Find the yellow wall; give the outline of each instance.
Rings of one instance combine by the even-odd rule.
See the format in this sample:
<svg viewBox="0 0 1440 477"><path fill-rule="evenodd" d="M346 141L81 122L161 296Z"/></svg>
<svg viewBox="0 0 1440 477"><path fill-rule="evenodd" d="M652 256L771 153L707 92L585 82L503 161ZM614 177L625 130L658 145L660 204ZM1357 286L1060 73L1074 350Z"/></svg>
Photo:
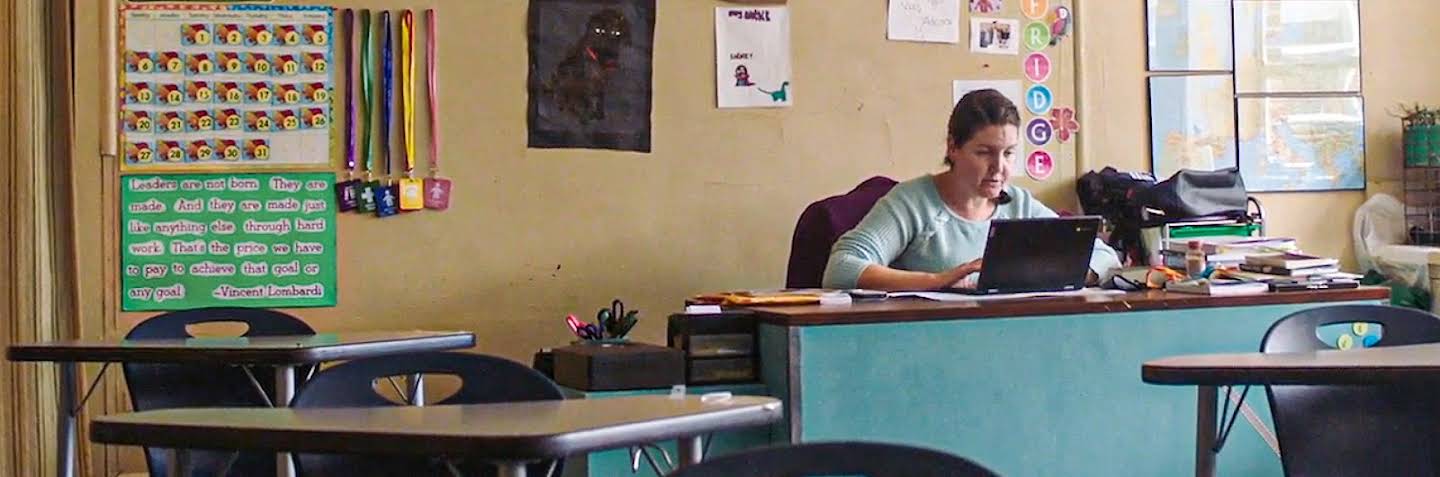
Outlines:
<svg viewBox="0 0 1440 477"><path fill-rule="evenodd" d="M795 218L808 202L846 190L873 174L905 179L939 167L951 80L995 77L985 65L1009 58L973 58L962 45L922 45L884 41L884 0L792 0L796 107L780 110L717 110L714 106L713 7L722 3L709 0L658 0L653 154L565 150L532 150L525 148L525 0L351 1L346 6L395 8L441 6L443 27L441 42L447 175L456 180L456 201L446 213L426 212L382 220L349 216L339 221L340 307L295 311L322 329L446 328L477 331L480 350L526 361L537 348L562 344L569 338L560 321L567 312L587 318L616 296L643 312L636 338L663 343L664 318L689 294L721 289L781 286ZM1079 0L1081 158L1063 154L1056 177L1043 184L1022 180L1055 208L1075 207L1071 190L1075 173L1110 165L1126 170L1149 169L1143 0ZM1440 15L1430 4L1407 0L1362 1L1363 56L1369 190L1399 193L1399 121L1386 114L1398 101L1440 103L1440 56L1419 51ZM99 145L99 85L96 78L99 12L82 8L77 19L78 125L80 234L93 238L93 247L82 247L82 332L88 336L116 336L144 314L119 314L115 299L114 163L91 162ZM1264 194L1272 234L1296 236L1312 252L1351 258L1350 222L1365 192ZM119 392L112 386L105 392L108 409L123 408Z"/></svg>
<svg viewBox="0 0 1440 477"><path fill-rule="evenodd" d="M653 153L526 149L526 1L508 0L425 2L352 0L339 6L399 8L441 6L441 85L446 174L457 184L451 209L383 219L346 214L339 220L340 307L295 311L323 329L448 328L478 331L481 350L524 360L538 348L563 344L570 338L562 319L569 312L588 319L617 296L642 312L637 338L663 343L664 318L692 294L719 289L782 286L793 223L808 202L847 190L873 174L905 179L939 168L953 79L1019 79L1020 56L969 55L968 46L886 42L885 3L866 0L792 2L796 106L785 109L720 110L715 107L713 16L717 0L660 0L654 61ZM1074 175L1073 142L1055 151L1063 157L1060 170L1045 184L1016 180L1063 207ZM1073 105L1073 38L1050 50L1057 68L1049 83L1061 105ZM119 314L117 333L148 314ZM1008 2L1009 16L1020 17L1018 2ZM418 126L417 137L428 138L428 127Z"/></svg>

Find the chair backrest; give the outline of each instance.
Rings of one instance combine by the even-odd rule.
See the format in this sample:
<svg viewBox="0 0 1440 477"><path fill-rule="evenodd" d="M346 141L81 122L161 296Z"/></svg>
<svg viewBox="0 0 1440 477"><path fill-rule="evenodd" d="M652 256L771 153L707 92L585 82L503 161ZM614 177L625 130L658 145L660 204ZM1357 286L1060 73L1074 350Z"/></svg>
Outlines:
<svg viewBox="0 0 1440 477"><path fill-rule="evenodd" d="M995 473L976 463L964 458L940 451L898 444L871 442L821 442L774 446L743 451L707 460L699 464L683 468L671 473L668 477L801 477L839 475L873 477L997 477Z"/></svg>
<svg viewBox="0 0 1440 477"><path fill-rule="evenodd" d="M553 381L527 366L498 357L464 352L428 352L359 359L335 365L317 373L298 390L291 406L298 408L359 407L402 405L380 394L374 384L378 379L426 374L452 375L460 380L458 391L442 400L424 405L473 404L564 399L562 391ZM437 457L423 458L321 454L299 454L296 465L302 476L365 475L450 476L445 462ZM450 462L467 476L487 476L496 474L493 466L483 462L462 461ZM529 465L528 475L545 476L551 462ZM560 474L560 463L556 462L555 476Z"/></svg>
<svg viewBox="0 0 1440 477"><path fill-rule="evenodd" d="M122 366L132 408L137 411L172 408L199 407L265 407L267 402L257 392L242 368L227 365L127 363ZM147 319L128 332L125 339L176 339L193 337L186 329L191 324L222 322L240 322L249 326L242 336L313 335L314 330L298 318L282 312L265 309L229 307L214 307L170 312ZM273 475L276 467L274 453L240 452L230 467L230 475ZM214 451L193 451L191 455L192 467L198 475L222 469L235 453ZM163 449L146 448L147 465L152 476L166 475L166 457ZM256 379L267 394L273 396L274 378L273 367L251 367Z"/></svg>
<svg viewBox="0 0 1440 477"><path fill-rule="evenodd" d="M1290 385L1266 387L1284 470L1287 476L1333 475L1438 475L1436 424L1440 419L1440 392L1431 384L1371 386ZM1440 342L1440 317L1421 310L1379 305L1337 305L1310 309L1290 314L1273 324L1262 341L1261 352L1300 352L1334 349L1316 335L1321 326L1362 322L1368 327L1380 326L1380 338L1369 346L1377 347ZM1355 348L1361 347L1363 338L1352 338Z"/></svg>
<svg viewBox="0 0 1440 477"><path fill-rule="evenodd" d="M857 225L881 197L898 183L894 180L881 176L875 176L866 180L847 193L828 197L810 204L799 216L793 235L787 270L786 288L815 288L820 286L832 246L839 237Z"/></svg>

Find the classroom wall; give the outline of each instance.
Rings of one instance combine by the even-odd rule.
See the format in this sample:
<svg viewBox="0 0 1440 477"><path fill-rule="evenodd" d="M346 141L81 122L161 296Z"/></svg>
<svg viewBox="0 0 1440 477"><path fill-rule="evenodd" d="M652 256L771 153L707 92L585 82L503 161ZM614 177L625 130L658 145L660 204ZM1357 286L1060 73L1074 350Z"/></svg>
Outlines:
<svg viewBox="0 0 1440 477"><path fill-rule="evenodd" d="M685 297L708 290L782 287L794 222L807 203L848 190L873 174L905 179L940 169L953 79L1020 79L1020 56L970 55L967 46L886 42L884 1L792 1L795 107L782 109L719 110L715 106L713 8L727 3L709 0L658 0L654 60L653 153L526 148L526 2L521 0L442 1L339 1L344 8L439 8L444 172L456 183L451 209L382 219L343 213L339 223L339 307L295 311L321 329L376 329L418 327L477 331L481 350L527 361L536 349L564 344L571 338L562 320L568 312L588 319L617 296L642 313L635 338L663 344L664 316L679 309ZM1043 184L1030 181L1018 170L1016 180L1059 208L1069 206L1074 163L1073 142L1057 173ZM1050 50L1056 64L1052 85L1059 105L1073 106L1073 43ZM121 332L149 313L120 313L114 332ZM1020 17L1018 2L1008 2L1009 17ZM416 135L425 139L429 129L421 122Z"/></svg>
<svg viewBox="0 0 1440 477"><path fill-rule="evenodd" d="M1434 79L1440 72L1440 56L1422 53L1414 48L1428 43L1431 29L1440 15L1429 3L1400 0L1361 0L1362 80L1366 126L1367 191L1256 194L1265 207L1269 234L1292 236L1311 252L1343 258L1346 267L1354 267L1351 231L1355 209L1370 195L1384 192L1402 199L1401 123L1392 114L1400 103L1440 104L1440 88L1434 87ZM1128 170L1148 170L1149 158L1144 1L1085 0L1077 10L1080 24L1081 99L1088 122L1083 122L1082 162L1087 170L1109 165Z"/></svg>
<svg viewBox="0 0 1440 477"><path fill-rule="evenodd" d="M293 310L324 330L421 328L475 330L480 350L527 362L535 349L563 344L570 338L561 321L567 312L587 319L616 296L642 311L636 339L663 344L664 318L692 293L728 289L782 286L795 218L808 202L845 191L871 175L907 178L939 169L951 80L986 78L963 45L924 45L884 41L885 0L792 0L796 107L776 110L715 110L714 103L713 7L722 3L710 0L659 0L655 57L654 154L566 150L534 150L525 148L525 0L352 1L345 6L379 8L441 8L446 174L457 182L452 210L384 219L345 217L339 221L340 307ZM1398 101L1440 103L1440 89L1428 84L1440 70L1440 57L1416 52L1440 14L1422 2L1403 0L1362 1L1364 92L1367 115L1367 192L1263 194L1272 233L1295 236L1311 251L1351 260L1350 224L1355 208L1376 190L1398 194L1400 122L1386 114ZM1062 157L1055 177L1043 183L1019 179L1055 209L1074 208L1073 179L1080 172L1109 165L1128 170L1149 169L1143 0L1078 0L1080 158ZM78 232L95 240L81 251L82 335L115 337L148 314L120 313L115 298L115 164L92 160L100 142L99 75L82 74L99 68L98 44L99 10L77 11L77 168ZM104 392L107 409L124 408L116 379ZM130 454L117 467L134 471L142 464Z"/></svg>

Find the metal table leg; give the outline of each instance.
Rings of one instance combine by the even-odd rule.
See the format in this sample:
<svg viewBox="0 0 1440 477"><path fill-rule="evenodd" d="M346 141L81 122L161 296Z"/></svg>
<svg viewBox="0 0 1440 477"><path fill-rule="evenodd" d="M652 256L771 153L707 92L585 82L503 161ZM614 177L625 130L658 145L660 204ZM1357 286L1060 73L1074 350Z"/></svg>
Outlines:
<svg viewBox="0 0 1440 477"><path fill-rule="evenodd" d="M76 389L75 385L76 371L76 364L72 362L57 362L59 386L59 393L57 401L57 455L57 474L61 477L71 477L75 476L76 454L76 435L77 431L76 420Z"/></svg>
<svg viewBox="0 0 1440 477"><path fill-rule="evenodd" d="M416 374L411 377L411 389L409 397L413 406L420 407L424 406L424 374Z"/></svg>
<svg viewBox="0 0 1440 477"><path fill-rule="evenodd" d="M497 462L495 464L498 470L497 477L526 477L527 473L527 469L525 463L521 462Z"/></svg>
<svg viewBox="0 0 1440 477"><path fill-rule="evenodd" d="M295 389L295 365L281 365L276 367L274 406L279 407L289 407L290 403L293 398ZM277 476L282 477L294 477L296 473L290 453L277 453Z"/></svg>
<svg viewBox="0 0 1440 477"><path fill-rule="evenodd" d="M1216 455L1214 451L1217 435L1217 419L1216 415L1218 394L1216 386L1198 386L1197 401L1197 416L1195 462L1195 476L1200 477L1213 477L1215 473L1215 467Z"/></svg>
<svg viewBox="0 0 1440 477"><path fill-rule="evenodd" d="M704 449L702 436L697 435L683 438L678 441L678 452L679 456L677 466L681 467L700 463L703 458Z"/></svg>

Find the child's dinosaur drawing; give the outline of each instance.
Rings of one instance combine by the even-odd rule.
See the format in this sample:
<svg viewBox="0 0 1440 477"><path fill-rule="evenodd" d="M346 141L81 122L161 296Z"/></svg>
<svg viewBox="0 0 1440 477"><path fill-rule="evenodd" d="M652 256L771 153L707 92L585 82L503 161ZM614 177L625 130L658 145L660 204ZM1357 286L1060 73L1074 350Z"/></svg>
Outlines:
<svg viewBox="0 0 1440 477"><path fill-rule="evenodd" d="M772 101L777 102L782 102L787 100L788 92L789 82L785 80L779 90L775 91L769 91L756 87L764 93L771 95Z"/></svg>

